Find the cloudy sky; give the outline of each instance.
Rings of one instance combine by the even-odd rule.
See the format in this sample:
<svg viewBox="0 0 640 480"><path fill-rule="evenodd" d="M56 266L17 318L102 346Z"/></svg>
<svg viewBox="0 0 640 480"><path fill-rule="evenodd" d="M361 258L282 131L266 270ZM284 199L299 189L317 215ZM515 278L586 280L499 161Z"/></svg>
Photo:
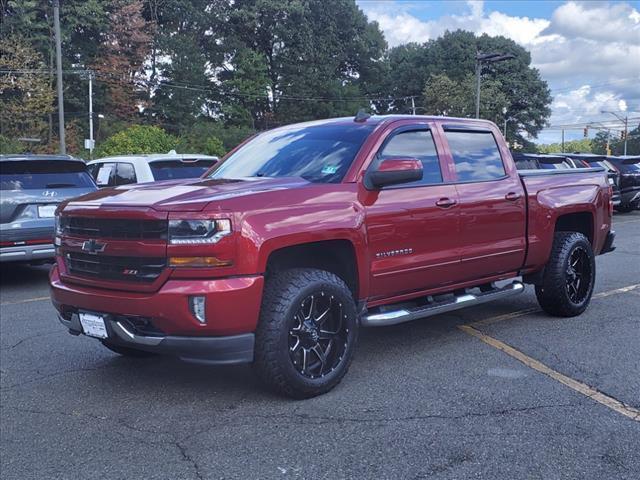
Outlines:
<svg viewBox="0 0 640 480"><path fill-rule="evenodd" d="M551 124L556 126L588 122L602 122L609 126L615 118L600 111L608 110L634 118L640 118L640 2L570 1L477 1L356 0L370 19L378 22L390 46L411 42L421 43L439 36L446 30L465 29L479 34L502 35L512 39L531 52L533 64L549 84L553 97ZM537 141L543 143L560 142L560 131L552 128L542 132ZM584 135L581 128L565 132L565 139L580 138ZM634 129L640 120L634 120L630 125Z"/></svg>

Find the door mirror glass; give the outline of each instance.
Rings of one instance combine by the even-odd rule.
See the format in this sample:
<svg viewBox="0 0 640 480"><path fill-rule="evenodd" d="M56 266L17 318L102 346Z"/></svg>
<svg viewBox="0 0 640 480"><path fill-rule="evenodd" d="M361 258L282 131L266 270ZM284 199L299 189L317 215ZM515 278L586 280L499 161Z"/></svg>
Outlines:
<svg viewBox="0 0 640 480"><path fill-rule="evenodd" d="M418 160L414 158L398 158L389 158L382 160L376 169L367 173L365 177L365 185L367 189L378 189L387 186L413 182L422 180L423 172L422 163Z"/></svg>

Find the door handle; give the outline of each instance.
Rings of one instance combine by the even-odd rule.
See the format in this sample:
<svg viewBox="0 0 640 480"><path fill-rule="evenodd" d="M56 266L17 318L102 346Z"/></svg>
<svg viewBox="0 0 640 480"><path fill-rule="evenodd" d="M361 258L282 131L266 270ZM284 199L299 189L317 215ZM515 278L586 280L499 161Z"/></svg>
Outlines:
<svg viewBox="0 0 640 480"><path fill-rule="evenodd" d="M451 199L446 197L437 200L436 202L436 206L443 208L448 208L453 206L457 204L456 200Z"/></svg>
<svg viewBox="0 0 640 480"><path fill-rule="evenodd" d="M505 199L510 201L514 201L518 200L521 196L519 193L513 192L509 192L505 195Z"/></svg>

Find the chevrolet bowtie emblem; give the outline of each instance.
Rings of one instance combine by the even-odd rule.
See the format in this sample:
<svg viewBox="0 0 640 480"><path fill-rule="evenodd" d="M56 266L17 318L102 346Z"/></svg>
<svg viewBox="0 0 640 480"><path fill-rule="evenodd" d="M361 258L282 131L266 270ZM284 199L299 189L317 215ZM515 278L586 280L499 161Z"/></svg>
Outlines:
<svg viewBox="0 0 640 480"><path fill-rule="evenodd" d="M93 253L93 254L98 253L104 251L106 244L97 242L96 240L92 239L91 240L85 241L83 242L82 247L82 252Z"/></svg>

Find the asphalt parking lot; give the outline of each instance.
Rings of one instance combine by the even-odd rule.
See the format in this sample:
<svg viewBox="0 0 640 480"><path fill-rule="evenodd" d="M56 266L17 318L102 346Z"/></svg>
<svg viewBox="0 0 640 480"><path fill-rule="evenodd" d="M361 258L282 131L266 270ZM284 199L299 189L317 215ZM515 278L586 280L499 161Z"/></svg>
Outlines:
<svg viewBox="0 0 640 480"><path fill-rule="evenodd" d="M70 336L57 321L48 297L47 267L1 267L0 376L1 426L0 471L3 479L96 478L196 479L221 478L413 478L640 479L640 366L640 211L615 217L617 251L598 258L597 294L586 314L569 319L550 318L539 311L531 288L514 298L395 327L363 331L356 358L343 384L325 396L305 401L290 401L263 391L247 366L224 368L189 365L169 358L127 359L115 355L90 338Z"/></svg>

